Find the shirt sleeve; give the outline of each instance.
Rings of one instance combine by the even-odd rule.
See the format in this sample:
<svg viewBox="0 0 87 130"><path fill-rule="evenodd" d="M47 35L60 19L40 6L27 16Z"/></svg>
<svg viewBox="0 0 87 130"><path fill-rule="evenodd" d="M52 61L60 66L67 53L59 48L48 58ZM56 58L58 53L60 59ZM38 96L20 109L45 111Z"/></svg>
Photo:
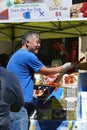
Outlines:
<svg viewBox="0 0 87 130"><path fill-rule="evenodd" d="M19 111L24 104L24 99L22 93L21 87L17 78L13 73L6 70L5 69L2 73L1 78L1 88L2 94L1 98L2 96L1 100L6 103L10 106L10 110L14 112L15 112Z"/></svg>
<svg viewBox="0 0 87 130"><path fill-rule="evenodd" d="M38 72L44 65L38 58L35 54L31 53L28 58L27 61L28 65L35 71L33 72Z"/></svg>

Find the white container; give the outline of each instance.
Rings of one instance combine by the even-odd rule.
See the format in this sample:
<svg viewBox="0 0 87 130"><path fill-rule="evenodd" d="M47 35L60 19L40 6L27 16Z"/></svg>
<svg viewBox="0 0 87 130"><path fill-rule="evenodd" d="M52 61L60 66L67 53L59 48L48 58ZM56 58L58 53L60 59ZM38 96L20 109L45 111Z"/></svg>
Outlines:
<svg viewBox="0 0 87 130"><path fill-rule="evenodd" d="M79 119L83 120L87 120L87 92L78 92L78 98L79 96L78 101L78 121Z"/></svg>

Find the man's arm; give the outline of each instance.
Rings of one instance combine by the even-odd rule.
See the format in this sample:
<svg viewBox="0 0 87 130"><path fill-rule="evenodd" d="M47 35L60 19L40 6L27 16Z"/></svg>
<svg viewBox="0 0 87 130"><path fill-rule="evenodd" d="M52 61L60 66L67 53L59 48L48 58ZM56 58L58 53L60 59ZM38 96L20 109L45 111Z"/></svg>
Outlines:
<svg viewBox="0 0 87 130"><path fill-rule="evenodd" d="M56 74L67 71L68 70L72 68L73 66L74 65L70 62L66 63L62 65L61 66L48 68L49 67L43 66L39 71L39 73L45 75L52 75Z"/></svg>
<svg viewBox="0 0 87 130"><path fill-rule="evenodd" d="M0 70L1 87L1 92L2 90L1 94L2 94L1 99L4 103L8 104L9 107L10 105L10 110L14 112L15 112L19 111L24 104L24 100L20 84L16 76L11 72L10 72L7 70L3 68L1 69Z"/></svg>
<svg viewBox="0 0 87 130"><path fill-rule="evenodd" d="M24 104L24 101L22 92L21 87L17 78L14 76L13 78L13 82L11 83L12 89L12 94L11 94L14 98L13 102L12 102L10 110L14 112L15 112L19 111Z"/></svg>

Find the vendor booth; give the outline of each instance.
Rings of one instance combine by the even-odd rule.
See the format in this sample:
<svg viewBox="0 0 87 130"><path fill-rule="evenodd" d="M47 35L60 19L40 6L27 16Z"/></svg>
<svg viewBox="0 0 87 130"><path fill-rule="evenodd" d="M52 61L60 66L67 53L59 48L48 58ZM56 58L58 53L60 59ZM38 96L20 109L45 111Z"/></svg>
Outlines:
<svg viewBox="0 0 87 130"><path fill-rule="evenodd" d="M44 77L43 75L35 74L34 95L35 102L37 106L38 110L38 116L31 115L31 125L29 130L86 130L87 128L87 91L87 54L87 3L83 0L56 0L0 0L1 5L0 12L0 40L4 41L8 41L11 46L11 51L10 49L9 56L11 56L17 49L17 47L20 47L20 40L23 34L28 31L36 31L40 33L41 40L52 40L48 42L52 42L51 45L51 54L54 53L56 58L51 57L52 61L49 67L62 65L61 64L66 61L72 61L77 64L78 64L78 68L75 68L69 72L54 76ZM47 41L42 43L45 49L41 54L43 57L43 53L48 55L49 53L46 47L48 45ZM69 37L75 39L71 43L67 43ZM58 52L60 58L57 59L56 51ZM55 43L55 39L62 39L59 41ZM67 48L69 48L69 54L67 49Z"/></svg>

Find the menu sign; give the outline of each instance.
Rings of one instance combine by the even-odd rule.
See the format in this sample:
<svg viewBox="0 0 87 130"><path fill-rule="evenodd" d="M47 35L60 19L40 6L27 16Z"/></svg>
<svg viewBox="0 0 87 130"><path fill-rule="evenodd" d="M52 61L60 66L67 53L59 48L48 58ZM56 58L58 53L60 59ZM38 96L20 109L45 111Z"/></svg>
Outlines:
<svg viewBox="0 0 87 130"><path fill-rule="evenodd" d="M72 4L72 0L68 0L68 2L65 1L67 0L60 0L62 1L58 0L0 0L0 5L2 5L0 9L0 20L1 24L3 22L24 22L33 21L31 22L38 21L51 21L62 20L66 20L64 19L68 20L70 16L70 7Z"/></svg>
<svg viewBox="0 0 87 130"><path fill-rule="evenodd" d="M76 20L82 19L86 19L87 17L87 12L86 14L87 6L87 2L82 3L72 4L72 0L0 0L0 6L1 4L0 11L0 23L7 22L30 22L47 21L65 21L77 19Z"/></svg>

